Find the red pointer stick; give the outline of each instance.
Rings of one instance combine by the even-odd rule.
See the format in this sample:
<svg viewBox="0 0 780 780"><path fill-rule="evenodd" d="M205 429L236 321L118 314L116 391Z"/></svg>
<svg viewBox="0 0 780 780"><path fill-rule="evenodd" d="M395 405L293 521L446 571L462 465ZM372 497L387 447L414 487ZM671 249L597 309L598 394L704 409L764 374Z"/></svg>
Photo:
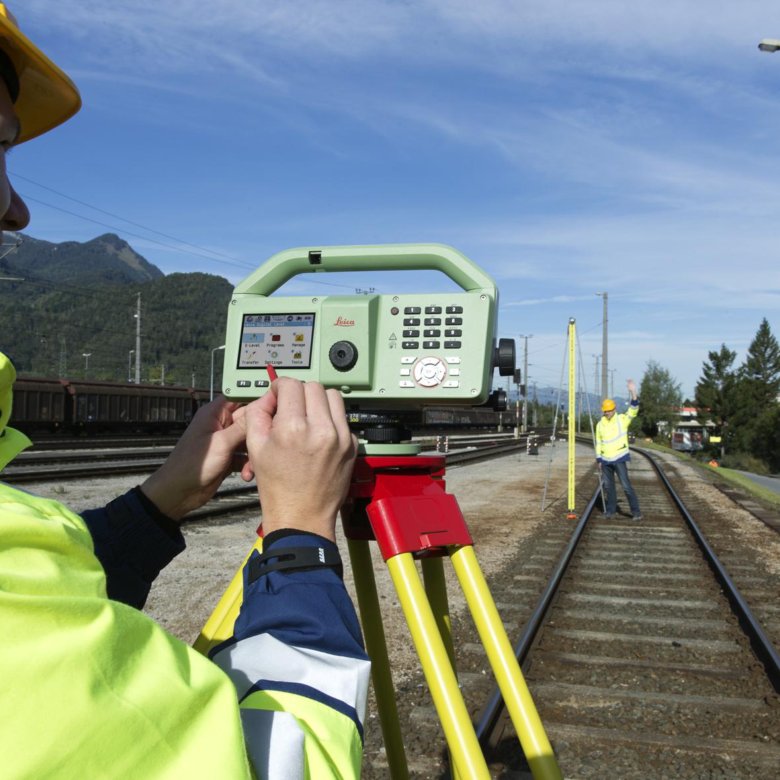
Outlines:
<svg viewBox="0 0 780 780"><path fill-rule="evenodd" d="M267 373L271 382L275 381L278 377L276 372L273 366L269 364L266 364Z"/></svg>

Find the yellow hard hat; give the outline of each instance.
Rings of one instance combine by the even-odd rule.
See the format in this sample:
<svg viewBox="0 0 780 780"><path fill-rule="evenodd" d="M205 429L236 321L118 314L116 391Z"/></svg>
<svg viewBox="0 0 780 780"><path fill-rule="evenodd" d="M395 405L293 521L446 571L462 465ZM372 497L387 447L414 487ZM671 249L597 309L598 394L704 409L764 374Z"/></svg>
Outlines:
<svg viewBox="0 0 780 780"><path fill-rule="evenodd" d="M0 51L6 55L10 64L0 54L0 72L7 82L16 78L18 82L18 94L14 96L15 89L9 83L9 88L21 129L16 143L27 141L50 130L64 122L77 112L81 105L81 98L77 88L68 76L41 52L21 31L16 20L4 3L0 3ZM8 73L11 65L14 72Z"/></svg>
<svg viewBox="0 0 780 780"><path fill-rule="evenodd" d="M601 407L603 412L613 411L616 407L614 400L610 399L605 399L602 403Z"/></svg>

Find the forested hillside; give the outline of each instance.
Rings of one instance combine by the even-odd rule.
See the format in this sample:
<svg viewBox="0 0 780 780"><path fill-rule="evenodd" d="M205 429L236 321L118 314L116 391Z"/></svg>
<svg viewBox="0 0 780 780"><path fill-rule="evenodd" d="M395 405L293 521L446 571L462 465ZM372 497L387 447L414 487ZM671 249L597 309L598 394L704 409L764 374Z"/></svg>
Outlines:
<svg viewBox="0 0 780 780"><path fill-rule="evenodd" d="M207 387L210 379L211 349L224 343L224 327L232 285L222 277L200 273L164 275L117 236L106 235L85 243L54 244L25 237L23 245L0 261L0 348L12 357L19 372L44 376L101 379L127 381L136 346L136 310L139 292L141 296L141 381L160 381L164 372L166 383L191 384Z"/></svg>

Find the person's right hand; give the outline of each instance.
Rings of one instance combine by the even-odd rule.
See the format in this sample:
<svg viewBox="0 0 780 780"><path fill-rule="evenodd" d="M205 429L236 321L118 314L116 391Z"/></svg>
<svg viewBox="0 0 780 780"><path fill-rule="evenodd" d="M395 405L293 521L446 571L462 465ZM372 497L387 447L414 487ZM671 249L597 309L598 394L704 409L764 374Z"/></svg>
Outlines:
<svg viewBox="0 0 780 780"><path fill-rule="evenodd" d="M341 395L336 389L327 390L319 383L303 382L287 377L281 377L272 384L271 391L246 407L242 422L246 427L246 445L251 469L256 475L262 510L262 527L265 535L282 528L293 528L318 534L334 541L336 516L346 496L357 451L357 439L350 432Z"/></svg>

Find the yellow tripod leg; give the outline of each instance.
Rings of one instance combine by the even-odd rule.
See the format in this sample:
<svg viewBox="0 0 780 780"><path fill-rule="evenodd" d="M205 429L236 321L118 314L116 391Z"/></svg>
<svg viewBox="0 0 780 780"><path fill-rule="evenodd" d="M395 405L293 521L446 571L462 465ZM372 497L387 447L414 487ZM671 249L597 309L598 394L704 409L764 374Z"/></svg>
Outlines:
<svg viewBox="0 0 780 780"><path fill-rule="evenodd" d="M451 559L479 634L532 773L535 780L562 780L562 774L515 656L471 545L462 547L451 553Z"/></svg>
<svg viewBox="0 0 780 780"><path fill-rule="evenodd" d="M442 557L435 557L431 558L423 558L421 562L424 586L439 632L441 636L454 673L457 680L457 672L447 591L446 581ZM462 780L461 776L457 769L454 759L450 754L450 763L452 767L452 773L454 780Z"/></svg>
<svg viewBox="0 0 780 780"><path fill-rule="evenodd" d="M452 630L442 556L433 558L423 558L421 562L423 576L424 588L451 664L456 673L454 649L452 637Z"/></svg>
<svg viewBox="0 0 780 780"><path fill-rule="evenodd" d="M395 694L372 562L368 542L348 539L348 547L367 652L371 660L371 672L390 775L395 780L406 780L409 776L396 702Z"/></svg>
<svg viewBox="0 0 780 780"><path fill-rule="evenodd" d="M232 635L234 625L239 613L243 597L243 569L252 551L262 552L262 538L258 537L249 553L244 560L218 602L193 645L194 649L206 656L212 647L227 639Z"/></svg>
<svg viewBox="0 0 780 780"><path fill-rule="evenodd" d="M476 780L489 780L490 776L444 645L411 554L403 553L387 559L387 564L414 642L445 736L458 776Z"/></svg>

